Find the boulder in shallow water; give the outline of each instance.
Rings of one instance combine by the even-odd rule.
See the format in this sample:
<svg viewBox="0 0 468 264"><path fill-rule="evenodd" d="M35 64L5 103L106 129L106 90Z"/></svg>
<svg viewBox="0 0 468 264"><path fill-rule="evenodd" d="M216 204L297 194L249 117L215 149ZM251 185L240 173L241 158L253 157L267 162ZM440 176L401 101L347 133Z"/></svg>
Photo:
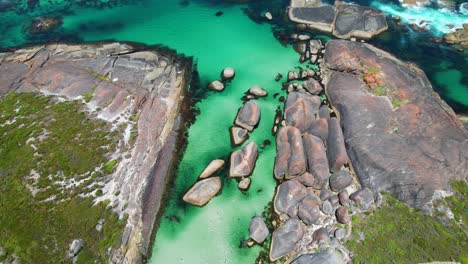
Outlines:
<svg viewBox="0 0 468 264"><path fill-rule="evenodd" d="M251 220L249 228L250 236L251 239L258 243L263 243L269 234L269 231L265 223L263 218L260 216L256 216L251 219Z"/></svg>
<svg viewBox="0 0 468 264"><path fill-rule="evenodd" d="M290 179L303 174L306 170L306 162L302 138L299 129L289 126L281 127L277 135L276 141L277 143L277 154L275 159L274 174L276 179L284 179L282 178Z"/></svg>
<svg viewBox="0 0 468 264"><path fill-rule="evenodd" d="M245 178L241 180L238 184L238 188L243 191L247 190L250 186L251 182L251 179L249 178Z"/></svg>
<svg viewBox="0 0 468 264"><path fill-rule="evenodd" d="M242 144L249 138L248 131L245 129L234 126L230 127L231 142L234 146L238 146Z"/></svg>
<svg viewBox="0 0 468 264"><path fill-rule="evenodd" d="M237 115L235 122L236 125L245 129L249 131L253 131L253 130L257 125L260 119L260 109L257 103L252 101L248 101L241 107Z"/></svg>
<svg viewBox="0 0 468 264"><path fill-rule="evenodd" d="M233 68L229 67L228 67L226 68L222 71L222 72L221 76L223 80L229 80L234 78L235 74L235 70Z"/></svg>
<svg viewBox="0 0 468 264"><path fill-rule="evenodd" d="M294 215L296 209L298 204L302 201L307 194L307 191L304 185L302 185L299 181L295 180L290 180L285 182L284 182L278 186L276 194L274 200L274 207L276 212L280 212L286 214Z"/></svg>
<svg viewBox="0 0 468 264"><path fill-rule="evenodd" d="M221 81L217 80L216 81L210 82L208 85L208 89L215 91L223 91L224 89L224 85Z"/></svg>
<svg viewBox="0 0 468 264"><path fill-rule="evenodd" d="M268 20L272 20L273 18L272 14L270 12L266 12L265 14L265 18Z"/></svg>
<svg viewBox="0 0 468 264"><path fill-rule="evenodd" d="M242 149L235 151L231 154L230 165L230 177L245 177L251 175L255 166L256 161L258 154L258 148L255 142L251 142L242 148Z"/></svg>
<svg viewBox="0 0 468 264"><path fill-rule="evenodd" d="M207 166L202 172L199 177L199 179L202 179L207 178L211 176L217 171L219 170L224 166L225 162L224 160L218 159L210 162Z"/></svg>
<svg viewBox="0 0 468 264"><path fill-rule="evenodd" d="M251 87L248 91L248 93L255 96L256 97L264 97L268 95L268 94L265 90L258 86L255 86Z"/></svg>
<svg viewBox="0 0 468 264"><path fill-rule="evenodd" d="M269 255L272 262L290 253L294 249L297 242L302 238L304 234L303 225L299 220L295 219L289 219L281 226L273 232Z"/></svg>
<svg viewBox="0 0 468 264"><path fill-rule="evenodd" d="M190 188L184 196L183 200L188 203L199 206L203 206L209 202L221 189L221 179L218 177L212 177L200 181Z"/></svg>

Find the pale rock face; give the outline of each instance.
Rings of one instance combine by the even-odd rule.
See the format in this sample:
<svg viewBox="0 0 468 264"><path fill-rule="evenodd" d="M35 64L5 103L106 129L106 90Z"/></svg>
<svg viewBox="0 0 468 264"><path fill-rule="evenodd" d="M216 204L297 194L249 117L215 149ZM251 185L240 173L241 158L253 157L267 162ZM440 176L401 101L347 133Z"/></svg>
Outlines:
<svg viewBox="0 0 468 264"><path fill-rule="evenodd" d="M262 217L258 216L255 217L251 219L249 230L250 234L250 236L255 242L259 243L263 243L269 234L269 231Z"/></svg>
<svg viewBox="0 0 468 264"><path fill-rule="evenodd" d="M221 179L218 177L212 177L200 181L196 183L193 187L189 189L185 195L184 194L183 200L188 203L199 206L203 206L209 202L221 189Z"/></svg>
<svg viewBox="0 0 468 264"><path fill-rule="evenodd" d="M208 178L209 177L219 170L224 166L225 162L226 161L218 159L210 162L200 175L199 178L200 179Z"/></svg>
<svg viewBox="0 0 468 264"><path fill-rule="evenodd" d="M251 142L245 146L241 149L236 151L231 154L230 167L230 177L245 177L251 175L255 166L258 154L258 148L255 142Z"/></svg>

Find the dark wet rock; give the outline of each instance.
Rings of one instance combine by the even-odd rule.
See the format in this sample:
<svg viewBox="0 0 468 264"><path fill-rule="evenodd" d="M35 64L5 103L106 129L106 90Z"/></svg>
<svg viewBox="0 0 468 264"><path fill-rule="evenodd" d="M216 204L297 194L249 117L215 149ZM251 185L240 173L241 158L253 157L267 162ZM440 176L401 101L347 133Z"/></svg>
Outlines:
<svg viewBox="0 0 468 264"><path fill-rule="evenodd" d="M304 185L302 185L299 181L295 180L291 180L284 182L278 186L274 201L274 205L275 211L287 214L291 213L291 209L295 210L294 209L304 198L307 194L307 191Z"/></svg>
<svg viewBox="0 0 468 264"><path fill-rule="evenodd" d="M310 225L314 224L320 217L321 216L320 209L321 202L320 200L316 195L312 194L308 194L301 202L298 207L298 216L305 224Z"/></svg>
<svg viewBox="0 0 468 264"><path fill-rule="evenodd" d="M336 192L339 192L352 184L353 180L349 172L345 170L341 170L334 173L330 176L330 189Z"/></svg>
<svg viewBox="0 0 468 264"><path fill-rule="evenodd" d="M325 5L324 6L314 7L294 7L290 8L289 13L289 19L297 23L303 23L307 24L312 28L327 32L332 32L333 26L332 26L334 19L335 15L333 6Z"/></svg>
<svg viewBox="0 0 468 264"><path fill-rule="evenodd" d="M334 210L333 206L330 202L330 201L327 200L323 202L321 206L321 210L324 214L328 215L332 215Z"/></svg>
<svg viewBox="0 0 468 264"><path fill-rule="evenodd" d="M305 81L304 80L304 85L303 85L306 90L310 93L314 95L317 95L321 93L323 89L323 88L317 80L310 78Z"/></svg>
<svg viewBox="0 0 468 264"><path fill-rule="evenodd" d="M344 191L341 191L338 195L340 203L343 206L348 206L349 204L349 195L347 190L342 190Z"/></svg>
<svg viewBox="0 0 468 264"><path fill-rule="evenodd" d="M275 78L276 83L277 82L281 80L283 76L282 74L278 73L276 77Z"/></svg>
<svg viewBox="0 0 468 264"><path fill-rule="evenodd" d="M234 126L230 127L231 142L234 146L238 146L242 144L249 138L248 131L245 129Z"/></svg>
<svg viewBox="0 0 468 264"><path fill-rule="evenodd" d="M251 87L248 91L248 93L254 95L256 97L264 97L268 95L268 94L265 90L258 86L255 86Z"/></svg>
<svg viewBox="0 0 468 264"><path fill-rule="evenodd" d="M330 242L330 238L329 233L327 229L323 227L322 227L313 232L313 241L319 243L317 244L326 243Z"/></svg>
<svg viewBox="0 0 468 264"><path fill-rule="evenodd" d="M320 105L319 112L319 118L328 119L330 118L330 108L326 105L322 105L321 107Z"/></svg>
<svg viewBox="0 0 468 264"><path fill-rule="evenodd" d="M285 118L287 126L292 126L296 127L303 133L307 131L311 124L317 117L320 104L320 98L306 93L298 92L292 92L288 94L285 106Z"/></svg>
<svg viewBox="0 0 468 264"><path fill-rule="evenodd" d="M248 101L241 107L238 113L236 118L235 123L238 126L246 129L249 131L253 131L253 130L257 125L260 119L260 109L257 103L252 101Z"/></svg>
<svg viewBox="0 0 468 264"><path fill-rule="evenodd" d="M304 145L309 171L314 177L313 187L320 190L324 187L328 180L329 176L329 168L326 155L326 151L323 143L321 139L315 136L308 134L304 134L303 139Z"/></svg>
<svg viewBox="0 0 468 264"><path fill-rule="evenodd" d="M331 40L326 45L325 62L327 77L326 89L329 100L339 113L350 161L362 185L376 192L387 191L395 194L398 199L416 208L427 209L435 190L447 190L449 180L454 179L464 180L468 174L468 133L453 111L434 91L425 74L413 64L403 62L387 53L367 44L338 40ZM362 71L362 64L379 70L378 77L390 92L388 96L376 96L361 78L360 74L351 74Z"/></svg>
<svg viewBox="0 0 468 264"><path fill-rule="evenodd" d="M306 53L307 49L307 43L304 41L298 41L300 42L296 42L293 47L294 47L294 50L300 54L302 54ZM295 72L291 71L289 72L288 73L288 81L294 80L299 78L298 74Z"/></svg>
<svg viewBox="0 0 468 264"><path fill-rule="evenodd" d="M234 78L235 76L235 70L233 68L227 67L229 68L226 68L222 71L221 76L223 80L229 80Z"/></svg>
<svg viewBox="0 0 468 264"><path fill-rule="evenodd" d="M320 192L320 199L323 201L327 200L335 194L330 190L328 189L322 189Z"/></svg>
<svg viewBox="0 0 468 264"><path fill-rule="evenodd" d="M297 176L297 180L303 184L304 185L308 187L313 187L314 185L314 176L311 174L307 172L298 177Z"/></svg>
<svg viewBox="0 0 468 264"><path fill-rule="evenodd" d="M338 4L336 2L335 7L336 16L333 34L339 38L349 38L353 36L361 38L370 38L388 29L388 27L384 13L379 10L370 7L351 4L347 4L342 2Z"/></svg>
<svg viewBox="0 0 468 264"><path fill-rule="evenodd" d="M225 13L221 11L219 11L215 13L215 17L216 15L218 17L223 15Z"/></svg>
<svg viewBox="0 0 468 264"><path fill-rule="evenodd" d="M345 207L340 207L335 211L335 215L337 219L337 221L343 224L348 224L351 220L351 219Z"/></svg>
<svg viewBox="0 0 468 264"><path fill-rule="evenodd" d="M358 209L363 212L368 211L374 208L375 204L374 196L372 191L368 188L364 188L357 191L350 195L349 197L352 201L358 205Z"/></svg>
<svg viewBox="0 0 468 264"><path fill-rule="evenodd" d="M339 240L343 239L346 235L346 230L343 228L337 228L334 233L335 238Z"/></svg>
<svg viewBox="0 0 468 264"><path fill-rule="evenodd" d="M249 178L245 178L243 179L238 183L238 187L239 189L244 191L248 189L249 188L251 183L251 179Z"/></svg>
<svg viewBox="0 0 468 264"><path fill-rule="evenodd" d="M303 236L304 232L303 227L300 221L296 219L289 219L281 226L273 232L269 256L271 261L274 261L290 253L294 249L296 244Z"/></svg>
<svg viewBox="0 0 468 264"><path fill-rule="evenodd" d="M223 91L225 87L224 88L224 84L221 81L217 80L214 81L209 83L208 85L208 89L215 91Z"/></svg>
<svg viewBox="0 0 468 264"><path fill-rule="evenodd" d="M315 136L320 138L323 142L326 142L328 138L328 123L327 119L321 118L318 119L313 121L312 121L310 126L307 131L307 133L308 133Z"/></svg>
<svg viewBox="0 0 468 264"><path fill-rule="evenodd" d="M330 171L334 172L338 171L348 162L348 158L345 146L343 133L340 124L336 118L329 118L328 121L328 130L329 132L327 142L327 156L329 164Z"/></svg>
<svg viewBox="0 0 468 264"><path fill-rule="evenodd" d="M80 239L77 239L73 240L69 247L69 256L72 257L76 256L82 249L86 244L84 240Z"/></svg>
<svg viewBox="0 0 468 264"><path fill-rule="evenodd" d="M346 262L341 254L337 251L334 249L330 248L317 252L318 253L306 254L301 256L295 259L291 264L345 264Z"/></svg>
<svg viewBox="0 0 468 264"><path fill-rule="evenodd" d="M221 189L221 179L218 177L211 177L197 182L194 186L190 188L184 196L183 200L188 203L199 206L203 206L209 202Z"/></svg>
<svg viewBox="0 0 468 264"><path fill-rule="evenodd" d="M220 159L218 159L210 162L207 166L202 172L199 177L199 179L203 179L212 176L212 175L223 167L225 163L225 161Z"/></svg>
<svg viewBox="0 0 468 264"><path fill-rule="evenodd" d="M33 34L50 32L58 27L62 24L62 20L60 18L54 17L42 17L38 18L35 18L32 22L29 28L29 32Z"/></svg>
<svg viewBox="0 0 468 264"><path fill-rule="evenodd" d="M255 166L256 161L258 154L258 148L255 142L251 142L242 148L242 149L235 151L231 154L230 165L230 177L243 177L250 176Z"/></svg>
<svg viewBox="0 0 468 264"><path fill-rule="evenodd" d="M251 239L260 244L264 242L266 238L269 234L269 231L265 223L263 218L260 216L256 216L251 219L251 220L249 228L250 236Z"/></svg>
<svg viewBox="0 0 468 264"><path fill-rule="evenodd" d="M280 128L276 138L277 145L277 154L275 160L274 174L276 179L284 179L282 178L290 179L303 174L306 170L306 162L302 138L301 133L297 128L289 126Z"/></svg>

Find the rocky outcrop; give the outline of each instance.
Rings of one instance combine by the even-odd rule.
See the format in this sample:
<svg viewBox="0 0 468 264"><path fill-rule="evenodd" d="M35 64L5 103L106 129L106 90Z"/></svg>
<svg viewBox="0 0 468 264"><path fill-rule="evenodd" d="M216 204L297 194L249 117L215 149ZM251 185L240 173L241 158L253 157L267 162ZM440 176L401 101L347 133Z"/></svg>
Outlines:
<svg viewBox="0 0 468 264"><path fill-rule="evenodd" d="M225 161L220 159L218 159L210 162L207 166L202 172L199 177L199 179L204 179L209 177L212 176L212 175L223 167L225 163Z"/></svg>
<svg viewBox="0 0 468 264"><path fill-rule="evenodd" d="M446 34L443 38L446 43L454 45L458 45L462 47L464 49L468 49L468 23L464 24L462 28L460 28L456 29L455 32L450 33Z"/></svg>
<svg viewBox="0 0 468 264"><path fill-rule="evenodd" d="M306 170L306 162L304 150L301 133L297 128L289 126L280 128L276 139L277 145L277 152L274 169L274 174L276 179L290 179L303 174Z"/></svg>
<svg viewBox="0 0 468 264"><path fill-rule="evenodd" d="M332 40L327 43L324 60L326 92L331 103L336 110L343 130L344 141L352 165L362 185L371 189L375 192L387 191L395 194L398 199L410 205L423 209L429 209L426 204L432 200L435 190L446 190L450 179L466 179L468 174L468 133L449 106L434 92L430 83L425 74L413 64L405 63L387 53L367 44L338 40ZM373 88L361 77L371 71L382 84Z"/></svg>
<svg viewBox="0 0 468 264"><path fill-rule="evenodd" d="M83 99L87 109L99 118L118 124L134 115L138 117L133 128L137 135L131 148L122 154L122 158L114 173L106 178L103 195L95 200L108 199L112 208L121 215L128 214L125 244L116 254L130 263L139 262L147 250L156 216L171 168L175 159L174 153L180 139L179 132L182 120L181 114L191 63L183 61L170 54L154 50L146 50L122 43L103 43L99 44L79 45L52 44L27 48L0 54L0 96L10 92L35 92L59 97L63 100Z"/></svg>
<svg viewBox="0 0 468 264"><path fill-rule="evenodd" d="M229 173L230 177L245 177L251 175L255 166L256 161L258 154L258 148L255 142L251 142L245 146L241 149L236 151L231 154L230 165L230 169Z"/></svg>
<svg viewBox="0 0 468 264"><path fill-rule="evenodd" d="M307 195L307 191L305 187L298 181L294 180L289 180L279 185L274 201L274 207L276 212L290 215L290 217L294 217L297 215L298 205L305 197Z"/></svg>
<svg viewBox="0 0 468 264"><path fill-rule="evenodd" d="M248 131L245 129L234 126L233 125L230 129L231 140L231 144L235 146L237 146L241 145L249 138Z"/></svg>
<svg viewBox="0 0 468 264"><path fill-rule="evenodd" d="M388 29L385 14L378 10L370 7L336 1L334 6L325 5L321 6L313 7L297 4L292 1L289 11L289 17L291 21L307 25L307 27L327 32L331 32L337 37L347 39L352 37L369 38L382 32Z"/></svg>
<svg viewBox="0 0 468 264"><path fill-rule="evenodd" d="M307 161L309 172L313 175L314 179L312 187L319 190L323 188L326 184L328 180L330 174L330 170L328 164L325 147L322 140L319 138L309 134L305 134L303 137L304 141L304 146L306 151Z"/></svg>
<svg viewBox="0 0 468 264"><path fill-rule="evenodd" d="M335 250L330 248L330 249L323 250L315 253L303 255L294 260L291 264L345 264L346 262L343 257L339 252Z"/></svg>
<svg viewBox="0 0 468 264"><path fill-rule="evenodd" d="M235 124L238 126L243 128L249 131L253 131L254 129L257 125L260 119L260 108L257 103L252 101L248 101L241 107L239 111L235 120Z"/></svg>
<svg viewBox="0 0 468 264"><path fill-rule="evenodd" d="M302 237L304 233L303 226L299 220L295 219L291 219L286 221L284 225L274 231L272 235L272 239L270 251L270 258L272 262L290 253L294 249L296 244Z"/></svg>
<svg viewBox="0 0 468 264"><path fill-rule="evenodd" d="M311 124L316 118L321 103L319 96L314 96L304 92L292 92L288 94L287 100L285 106L285 120L287 125L295 127L299 129L303 133L307 131Z"/></svg>
<svg viewBox="0 0 468 264"><path fill-rule="evenodd" d="M262 217L260 216L256 216L251 219L250 226L249 225L250 238L254 240L255 242L259 243L263 243L269 234L269 231Z"/></svg>
<svg viewBox="0 0 468 264"><path fill-rule="evenodd" d="M203 206L209 202L221 189L221 179L218 177L213 177L205 179L198 182L188 190L186 194L184 195L183 200L188 203L199 206Z"/></svg>

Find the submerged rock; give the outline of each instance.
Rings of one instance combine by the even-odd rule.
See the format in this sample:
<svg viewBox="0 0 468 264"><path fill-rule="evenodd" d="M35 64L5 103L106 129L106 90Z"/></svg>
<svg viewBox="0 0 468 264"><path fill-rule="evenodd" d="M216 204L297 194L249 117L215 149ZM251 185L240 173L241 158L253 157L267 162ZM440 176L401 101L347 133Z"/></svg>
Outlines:
<svg viewBox="0 0 468 264"><path fill-rule="evenodd" d="M289 219L281 226L273 232L269 256L271 261L274 261L290 253L294 249L296 244L303 236L304 232L303 227L300 221L296 219Z"/></svg>
<svg viewBox="0 0 468 264"><path fill-rule="evenodd" d="M36 18L34 19L29 27L29 32L34 34L41 33L45 33L53 30L60 26L62 24L62 20L60 18L54 17L39 17L41 18Z"/></svg>
<svg viewBox="0 0 468 264"><path fill-rule="evenodd" d="M277 135L276 141L277 143L277 154L275 159L274 174L276 179L282 179L284 178L289 179L293 178L302 174L306 171L306 162L303 144L302 140L301 133L298 128L287 126L285 127L281 127Z"/></svg>
<svg viewBox="0 0 468 264"><path fill-rule="evenodd" d="M248 131L245 129L234 126L230 127L231 142L234 146L238 146L242 144L249 138Z"/></svg>
<svg viewBox="0 0 468 264"><path fill-rule="evenodd" d="M207 166L202 172L199 177L199 179L202 179L207 178L211 176L217 171L219 170L224 166L225 162L224 160L218 159L210 162Z"/></svg>
<svg viewBox="0 0 468 264"><path fill-rule="evenodd" d="M230 165L230 174L229 172L230 177L243 177L250 176L255 166L256 161L258 154L258 148L255 142L251 142L245 146L241 149L236 151L231 154Z"/></svg>
<svg viewBox="0 0 468 264"><path fill-rule="evenodd" d="M236 125L245 129L249 131L253 131L253 130L257 125L260 119L260 109L257 103L252 101L248 101L241 107L237 115L235 122Z"/></svg>
<svg viewBox="0 0 468 264"><path fill-rule="evenodd" d="M218 177L212 177L200 181L190 188L184 196L183 200L188 203L199 206L203 206L209 202L221 189L221 179Z"/></svg>
<svg viewBox="0 0 468 264"><path fill-rule="evenodd" d="M265 223L263 218L260 216L256 216L251 219L250 226L249 225L250 238L254 240L256 242L260 244L263 243L269 234L269 231Z"/></svg>

